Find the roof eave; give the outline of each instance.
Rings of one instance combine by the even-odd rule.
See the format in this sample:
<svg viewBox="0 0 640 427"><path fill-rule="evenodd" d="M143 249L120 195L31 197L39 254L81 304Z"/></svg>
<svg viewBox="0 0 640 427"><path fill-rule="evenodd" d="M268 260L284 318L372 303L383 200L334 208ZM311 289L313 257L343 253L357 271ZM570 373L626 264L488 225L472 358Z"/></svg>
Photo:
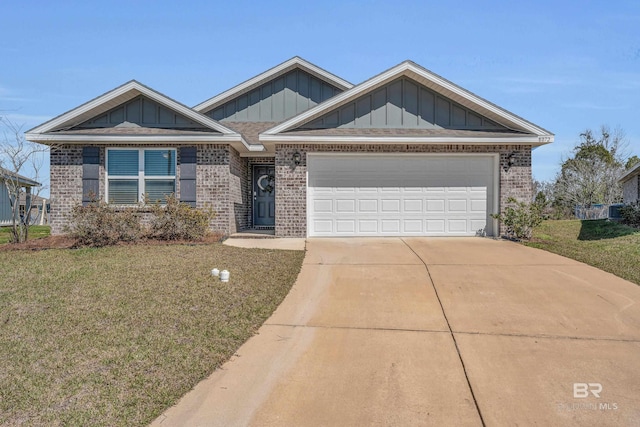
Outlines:
<svg viewBox="0 0 640 427"><path fill-rule="evenodd" d="M42 185L42 184L34 180L21 176L17 176L10 174L2 174L4 175L0 175L0 180L5 180L7 179L12 180L16 180L21 186L26 187L38 187Z"/></svg>
<svg viewBox="0 0 640 427"><path fill-rule="evenodd" d="M553 142L553 136L545 137L541 137L536 135L516 136L511 136L503 138L489 137L454 137L432 136L325 136L282 135L282 134L274 135L260 134L260 141L266 145L279 142L286 143L322 143L333 144L356 143L393 144L451 144L484 145L490 144L501 145L530 145L535 147L545 145Z"/></svg>
<svg viewBox="0 0 640 427"><path fill-rule="evenodd" d="M264 146L257 144L250 144L238 133L227 135L222 134L214 135L86 135L50 134L25 134L27 140L47 145L68 144L76 145L81 144L129 144L133 143L140 144L178 144L182 145L189 144L230 144L239 151L264 151Z"/></svg>
<svg viewBox="0 0 640 427"><path fill-rule="evenodd" d="M627 181L637 174L640 174L640 162L633 167L629 170L624 173L619 179L618 182L623 183Z"/></svg>

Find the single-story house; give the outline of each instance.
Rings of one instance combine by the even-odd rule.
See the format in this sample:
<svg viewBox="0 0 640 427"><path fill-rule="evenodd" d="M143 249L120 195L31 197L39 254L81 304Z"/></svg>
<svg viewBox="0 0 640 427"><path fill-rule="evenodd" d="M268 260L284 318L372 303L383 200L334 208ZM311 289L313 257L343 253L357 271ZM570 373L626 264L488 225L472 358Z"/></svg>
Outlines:
<svg viewBox="0 0 640 427"><path fill-rule="evenodd" d="M625 204L629 204L634 203L640 200L640 163L638 163L623 174L619 181L622 185L623 189L623 200Z"/></svg>
<svg viewBox="0 0 640 427"><path fill-rule="evenodd" d="M11 172L5 168L0 168L0 226L7 226L13 224L13 213L10 193L9 188L15 188L16 184L22 188L20 196L24 203L25 209L32 204L32 200L31 193L32 187L37 187L42 185L36 181L22 175ZM11 182L8 186L6 184L7 180Z"/></svg>
<svg viewBox="0 0 640 427"><path fill-rule="evenodd" d="M299 57L295 57L191 108L133 80L26 132L27 140L51 145L51 233L61 233L73 205L89 201L91 194L116 206L136 204L145 198L156 200L173 191L179 199L196 207L211 206L217 213L210 227L228 234L250 229L270 229L280 237L335 236L448 236L497 235L500 229L491 215L503 211L509 198L531 200L531 150L553 141L555 135L408 60L355 85Z"/></svg>

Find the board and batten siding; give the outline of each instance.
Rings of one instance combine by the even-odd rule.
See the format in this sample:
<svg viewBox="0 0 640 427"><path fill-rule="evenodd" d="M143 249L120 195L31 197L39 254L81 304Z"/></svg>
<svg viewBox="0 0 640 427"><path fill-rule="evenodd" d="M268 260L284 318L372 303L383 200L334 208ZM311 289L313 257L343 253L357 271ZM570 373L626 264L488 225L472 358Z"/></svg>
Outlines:
<svg viewBox="0 0 640 427"><path fill-rule="evenodd" d="M338 110L329 113L302 127L306 129L339 128L438 128L486 130L506 129L504 127L442 96L410 79L400 78L343 106Z"/></svg>
<svg viewBox="0 0 640 427"><path fill-rule="evenodd" d="M125 122L133 123L143 127L156 128L200 129L202 126L144 96L140 95L129 101L83 123L74 128L79 129L114 127Z"/></svg>
<svg viewBox="0 0 640 427"><path fill-rule="evenodd" d="M297 69L266 83L257 88L207 112L204 113L217 121L276 122L286 120L343 91L327 83L304 71Z"/></svg>
<svg viewBox="0 0 640 427"><path fill-rule="evenodd" d="M8 191L3 181L0 181L0 225L10 225L12 222L12 212L10 200Z"/></svg>

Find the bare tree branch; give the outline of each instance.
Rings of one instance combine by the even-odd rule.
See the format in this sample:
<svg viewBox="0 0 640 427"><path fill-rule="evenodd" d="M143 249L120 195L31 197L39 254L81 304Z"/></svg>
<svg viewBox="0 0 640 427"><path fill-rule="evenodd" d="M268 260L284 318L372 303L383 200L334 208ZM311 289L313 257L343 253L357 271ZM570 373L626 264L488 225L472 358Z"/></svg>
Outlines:
<svg viewBox="0 0 640 427"><path fill-rule="evenodd" d="M23 126L19 126L5 117L0 117L0 125L2 129L2 139L0 139L0 184L5 187L8 192L12 216L11 233L11 241L15 243L26 241L28 237L28 228L34 203L27 203L30 198L38 198L40 193L45 187L25 185L24 175L29 174L29 179L37 182L40 181L40 173L44 164L44 154L48 151L49 147L35 143L26 140L22 130ZM22 195L25 197L25 210L21 215L20 208Z"/></svg>

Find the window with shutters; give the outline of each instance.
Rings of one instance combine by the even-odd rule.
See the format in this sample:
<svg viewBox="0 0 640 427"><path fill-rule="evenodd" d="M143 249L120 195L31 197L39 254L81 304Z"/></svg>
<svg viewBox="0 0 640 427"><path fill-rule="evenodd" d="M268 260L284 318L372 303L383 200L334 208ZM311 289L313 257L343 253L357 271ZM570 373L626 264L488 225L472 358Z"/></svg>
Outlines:
<svg viewBox="0 0 640 427"><path fill-rule="evenodd" d="M141 149L119 148L107 148L106 153L106 199L108 203L120 205L135 204L146 200L150 202L164 202L168 196L176 192L176 150L159 148Z"/></svg>

